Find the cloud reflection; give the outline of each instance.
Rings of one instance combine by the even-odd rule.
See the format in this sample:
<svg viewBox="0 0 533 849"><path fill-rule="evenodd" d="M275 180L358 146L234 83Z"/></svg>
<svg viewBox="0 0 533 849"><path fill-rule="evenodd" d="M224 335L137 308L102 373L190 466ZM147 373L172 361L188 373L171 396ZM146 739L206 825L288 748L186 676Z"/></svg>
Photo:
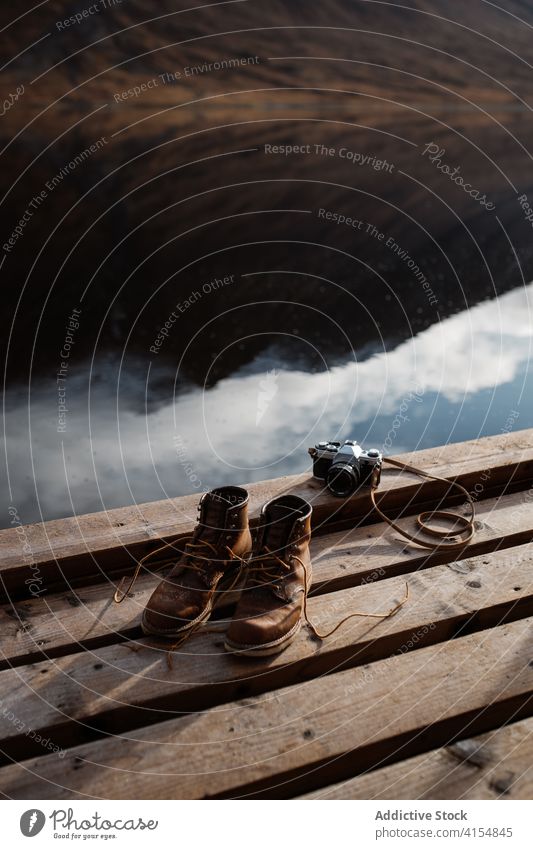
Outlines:
<svg viewBox="0 0 533 849"><path fill-rule="evenodd" d="M21 390L8 394L6 419L8 460L13 489L12 499L25 522L118 506L199 491L223 482L259 480L310 468L305 448L317 439L352 436L365 443L381 445L403 400L414 390L423 391L423 402L410 401L407 421L394 444L393 453L407 448L475 437L480 433L499 432L512 404L518 409L522 387L528 375L532 333L531 304L533 288L533 283L441 321L390 351L315 374L290 369L290 364L264 355L253 368L223 380L205 392L197 388L179 393L154 410L144 413L145 379L143 368L131 364L122 372L119 389L104 368L92 382L89 415L85 375L69 376L67 430L57 434L57 394L54 384L32 391L30 409L31 433L26 429L28 398ZM517 428L531 425L531 403L524 392ZM4 524L9 523L5 506Z"/></svg>

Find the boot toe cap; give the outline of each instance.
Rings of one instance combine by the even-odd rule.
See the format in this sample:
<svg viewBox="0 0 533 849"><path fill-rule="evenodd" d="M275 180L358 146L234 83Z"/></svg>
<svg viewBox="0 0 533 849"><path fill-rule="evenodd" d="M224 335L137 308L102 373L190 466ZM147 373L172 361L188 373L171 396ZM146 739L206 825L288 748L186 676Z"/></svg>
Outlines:
<svg viewBox="0 0 533 849"><path fill-rule="evenodd" d="M268 648L277 644L282 644L294 631L300 625L300 610L291 606L290 610L279 609L271 613L265 613L251 617L234 618L227 633L227 646L239 650Z"/></svg>
<svg viewBox="0 0 533 849"><path fill-rule="evenodd" d="M185 593L170 592L164 588L158 587L152 595L143 612L141 623L145 632L158 635L173 635L190 626L203 612L198 598L195 599L193 594Z"/></svg>

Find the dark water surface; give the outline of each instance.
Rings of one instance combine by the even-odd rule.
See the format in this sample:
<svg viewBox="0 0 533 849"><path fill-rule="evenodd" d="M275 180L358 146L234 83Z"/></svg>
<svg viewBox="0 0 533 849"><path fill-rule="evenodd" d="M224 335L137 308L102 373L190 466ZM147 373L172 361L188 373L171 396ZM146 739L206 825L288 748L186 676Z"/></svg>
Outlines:
<svg viewBox="0 0 533 849"><path fill-rule="evenodd" d="M487 72L466 72L464 63L451 61L425 70L434 83L423 83L424 57L397 49L402 74L325 62L274 58L300 55L353 56L352 42L326 37L281 44L279 32L268 41L218 44L219 55L261 54L262 61L223 81L221 76L195 80L197 101L177 111L193 95L167 85L121 104L113 94L163 71L163 56L102 77L50 112L45 106L91 73L78 58L52 72L4 117L4 144L21 132L2 157L8 202L0 208L4 245L29 207L31 215L3 257L2 341L5 345L5 459L1 524L8 525L10 504L25 523L200 491L221 483L259 480L308 469L307 446L320 438L351 437L393 453L533 426L532 376L530 371L533 231L522 198L533 199L529 113L520 98L486 76L507 50L477 58ZM513 92L524 91L521 73L515 76L502 59L500 78ZM370 35L358 45L360 59L378 60ZM226 100L204 101L213 92L238 92ZM420 61L416 85L404 73ZM29 60L18 76L27 80L35 71ZM96 148L76 165L76 156L96 143ZM173 59L181 66L193 59L180 54ZM269 90L242 98L238 91Z"/></svg>

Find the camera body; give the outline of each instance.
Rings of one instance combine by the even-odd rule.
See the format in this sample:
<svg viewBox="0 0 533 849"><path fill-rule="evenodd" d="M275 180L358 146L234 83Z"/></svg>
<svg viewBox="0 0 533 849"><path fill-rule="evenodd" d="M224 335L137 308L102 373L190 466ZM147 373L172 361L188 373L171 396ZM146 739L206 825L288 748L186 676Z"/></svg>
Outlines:
<svg viewBox="0 0 533 849"><path fill-rule="evenodd" d="M345 440L344 443L332 441L323 441L308 450L313 459L313 476L325 481L331 493L338 497L346 497L350 495L361 486L377 486L379 482L382 464L382 453L376 449L365 450L354 440Z"/></svg>

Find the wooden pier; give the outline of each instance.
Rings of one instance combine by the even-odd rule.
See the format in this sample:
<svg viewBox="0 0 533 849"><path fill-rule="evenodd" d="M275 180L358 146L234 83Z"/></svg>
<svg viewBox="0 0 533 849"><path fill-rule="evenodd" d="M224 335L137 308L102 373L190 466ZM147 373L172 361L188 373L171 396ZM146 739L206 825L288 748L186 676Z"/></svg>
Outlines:
<svg viewBox="0 0 533 849"><path fill-rule="evenodd" d="M160 574L142 573L130 598L117 607L111 599L120 577L132 571L136 560L165 542L189 536L196 519L197 495L0 531L0 570L3 596L0 612L0 790L5 797L18 799L155 798L269 798L512 799L532 797L533 787L533 429L403 455L400 459L462 483L476 498L476 535L460 553L428 552L407 542L373 514L367 491L343 502L333 498L306 474L250 485L253 519L266 499L292 491L314 503L313 585L308 607L311 619L325 631L353 610L379 612L402 600L407 581L410 599L389 619L354 618L322 644L304 627L290 649L274 658L238 659L223 650L223 618L212 623L220 630L196 635L175 652L170 666L165 647L155 647L140 633L139 616ZM382 510L410 530L419 511L436 507L447 485L388 470L383 473L378 500ZM461 500L454 495L444 502L462 512Z"/></svg>

